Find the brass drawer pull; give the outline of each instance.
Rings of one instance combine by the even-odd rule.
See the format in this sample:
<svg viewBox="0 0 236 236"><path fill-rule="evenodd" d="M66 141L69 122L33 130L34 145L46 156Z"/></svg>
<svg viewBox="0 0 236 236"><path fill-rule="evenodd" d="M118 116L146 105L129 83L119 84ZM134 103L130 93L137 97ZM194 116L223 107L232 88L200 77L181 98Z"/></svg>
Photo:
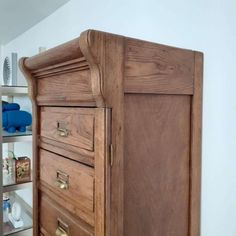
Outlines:
<svg viewBox="0 0 236 236"><path fill-rule="evenodd" d="M60 137L67 137L69 134L69 132L67 128L66 127L66 123L58 121L57 122L57 132Z"/></svg>
<svg viewBox="0 0 236 236"><path fill-rule="evenodd" d="M66 128L57 128L58 134L60 137L67 137L69 132L68 131Z"/></svg>
<svg viewBox="0 0 236 236"><path fill-rule="evenodd" d="M55 233L56 236L69 236L69 226L60 219L58 217L57 222L58 225Z"/></svg>
<svg viewBox="0 0 236 236"><path fill-rule="evenodd" d="M63 189L65 190L69 188L69 175L67 175L67 174L63 172L58 170L56 176L56 183L55 183L58 188Z"/></svg>
<svg viewBox="0 0 236 236"><path fill-rule="evenodd" d="M58 236L68 236L68 234L60 227L59 226L56 230L55 235Z"/></svg>

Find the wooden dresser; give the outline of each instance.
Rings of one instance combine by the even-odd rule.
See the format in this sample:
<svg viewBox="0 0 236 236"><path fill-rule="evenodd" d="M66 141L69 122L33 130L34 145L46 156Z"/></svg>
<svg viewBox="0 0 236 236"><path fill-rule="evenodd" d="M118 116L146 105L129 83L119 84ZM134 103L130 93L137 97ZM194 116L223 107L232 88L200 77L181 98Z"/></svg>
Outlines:
<svg viewBox="0 0 236 236"><path fill-rule="evenodd" d="M22 58L20 62L21 69L28 80L30 96L32 100L34 121L33 125L34 191L34 236L86 236L90 235L103 236L199 236L200 197L201 133L202 79L203 53L143 41L93 30L84 31L78 38L30 58Z"/></svg>

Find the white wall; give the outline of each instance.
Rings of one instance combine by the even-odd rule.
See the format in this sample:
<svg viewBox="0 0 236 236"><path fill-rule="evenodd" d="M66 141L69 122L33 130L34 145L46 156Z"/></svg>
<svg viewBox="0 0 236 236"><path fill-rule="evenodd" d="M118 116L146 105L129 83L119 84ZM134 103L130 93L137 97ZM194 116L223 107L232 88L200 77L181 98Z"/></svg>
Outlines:
<svg viewBox="0 0 236 236"><path fill-rule="evenodd" d="M88 28L92 28L166 44L175 46L203 51L205 55L204 94L203 133L202 189L202 223L201 236L236 236L236 230L236 131L236 94L234 93L236 84L236 13L236 0L180 0L176 1L172 0L126 0L114 1L110 0L90 1L72 0L52 15L4 47L5 53L16 51L22 56L30 56L38 52L38 46L45 46L49 48L78 36L80 32Z"/></svg>

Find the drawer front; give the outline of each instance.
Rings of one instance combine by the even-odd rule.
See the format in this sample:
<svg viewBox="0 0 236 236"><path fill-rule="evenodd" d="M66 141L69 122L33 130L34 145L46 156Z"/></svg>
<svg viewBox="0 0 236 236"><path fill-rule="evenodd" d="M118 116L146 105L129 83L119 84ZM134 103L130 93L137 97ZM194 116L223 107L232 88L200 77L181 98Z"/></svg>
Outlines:
<svg viewBox="0 0 236 236"><path fill-rule="evenodd" d="M74 205L74 207L80 209L85 212L94 212L94 169L86 166L79 163L60 156L50 152L40 149L39 153L40 161L40 180L42 184L47 186L52 191L60 197L58 198L62 205L65 201L65 207L67 206L66 202Z"/></svg>
<svg viewBox="0 0 236 236"><path fill-rule="evenodd" d="M68 212L61 208L56 204L46 195L42 193L40 199L39 203L40 221L40 227L41 235L50 236L58 235L71 236L90 236L94 235L93 230L92 228L83 223L79 221L75 218L69 215Z"/></svg>
<svg viewBox="0 0 236 236"><path fill-rule="evenodd" d="M60 72L56 73L51 71L43 71L33 72L35 78L38 78L37 83L37 97L36 97L38 105L49 105L72 106L95 106L95 101L93 96L90 75L90 70L88 69L82 70L78 70L71 72L67 71L67 73ZM81 63L86 66L84 62Z"/></svg>
<svg viewBox="0 0 236 236"><path fill-rule="evenodd" d="M41 115L40 133L41 137L56 141L62 143L75 147L92 151L94 150L94 113L93 109L76 108L54 107L42 107L40 115Z"/></svg>

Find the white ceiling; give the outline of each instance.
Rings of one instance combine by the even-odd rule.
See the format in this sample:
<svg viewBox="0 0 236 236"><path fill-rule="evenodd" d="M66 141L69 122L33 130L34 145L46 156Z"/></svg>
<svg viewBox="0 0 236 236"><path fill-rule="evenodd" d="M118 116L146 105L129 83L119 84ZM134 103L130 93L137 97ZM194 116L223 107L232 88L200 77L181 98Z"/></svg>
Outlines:
<svg viewBox="0 0 236 236"><path fill-rule="evenodd" d="M70 0L0 0L0 45L8 43L19 35L26 31L33 26L46 17L51 14L57 9L64 4Z"/></svg>

